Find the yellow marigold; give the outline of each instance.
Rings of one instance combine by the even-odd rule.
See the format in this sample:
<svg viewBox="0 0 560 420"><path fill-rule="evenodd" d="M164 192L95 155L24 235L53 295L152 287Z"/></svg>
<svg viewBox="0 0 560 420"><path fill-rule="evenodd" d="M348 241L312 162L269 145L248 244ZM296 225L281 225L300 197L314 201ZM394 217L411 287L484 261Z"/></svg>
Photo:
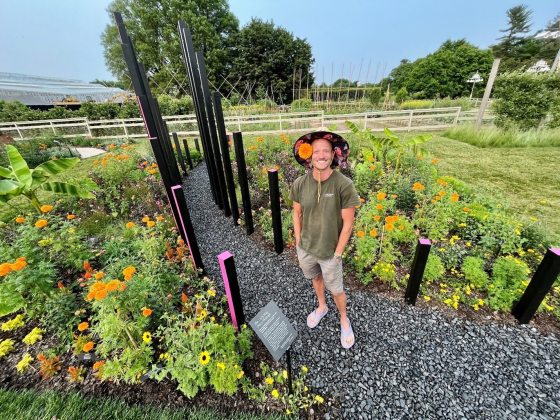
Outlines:
<svg viewBox="0 0 560 420"><path fill-rule="evenodd" d="M311 145L307 143L302 143L304 144L301 144L298 150L298 154L301 158L305 160L309 159L312 155L313 154L313 150Z"/></svg>
<svg viewBox="0 0 560 420"><path fill-rule="evenodd" d="M87 322L80 322L82 323L78 324L78 329L80 332L84 331L89 328L89 323Z"/></svg>
<svg viewBox="0 0 560 420"><path fill-rule="evenodd" d="M15 220L17 224L18 223L21 224L25 222L25 218L21 216L17 216Z"/></svg>
<svg viewBox="0 0 560 420"><path fill-rule="evenodd" d="M241 369L237 375L237 379L241 379L244 375L244 371L242 370Z"/></svg>
<svg viewBox="0 0 560 420"><path fill-rule="evenodd" d="M389 231L393 231L394 229L394 224L392 223L386 223L385 226L385 230Z"/></svg>
<svg viewBox="0 0 560 420"><path fill-rule="evenodd" d="M82 350L87 353L91 351L93 349L94 345L95 344L91 341L90 341L83 345L83 346Z"/></svg>
<svg viewBox="0 0 560 420"><path fill-rule="evenodd" d="M216 295L216 291L213 289L209 289L207 292L208 295L212 297L214 297Z"/></svg>
<svg viewBox="0 0 560 420"><path fill-rule="evenodd" d="M127 222L125 226L129 229L134 227L135 225L135 223L133 222Z"/></svg>
<svg viewBox="0 0 560 420"><path fill-rule="evenodd" d="M106 284L106 289L108 292L112 292L120 288L121 284L121 283L119 280L115 279L113 279Z"/></svg>
<svg viewBox="0 0 560 420"><path fill-rule="evenodd" d="M142 313L144 317L148 317L149 316L153 313L152 309L145 307L142 309Z"/></svg>
<svg viewBox="0 0 560 420"><path fill-rule="evenodd" d="M379 221L381 220L381 216L380 215L376 215L373 217L375 221Z"/></svg>
<svg viewBox="0 0 560 420"><path fill-rule="evenodd" d="M40 229L48 225L48 221L44 219L40 219L35 223L35 227L39 228Z"/></svg>
<svg viewBox="0 0 560 420"><path fill-rule="evenodd" d="M421 183L419 182L415 182L413 185L412 190L415 191L421 191L425 190L425 186Z"/></svg>
<svg viewBox="0 0 560 420"><path fill-rule="evenodd" d="M459 201L459 196L455 191L451 196L451 201L454 202L455 202Z"/></svg>
<svg viewBox="0 0 560 420"><path fill-rule="evenodd" d="M377 210L383 210L383 205L379 204L377 204L376 207Z"/></svg>
<svg viewBox="0 0 560 420"><path fill-rule="evenodd" d="M221 370L225 370L225 364L221 362L218 362L217 365L217 367L221 369Z"/></svg>
<svg viewBox="0 0 560 420"><path fill-rule="evenodd" d="M357 236L361 238L365 236L365 232L363 231L358 231L357 234Z"/></svg>
<svg viewBox="0 0 560 420"><path fill-rule="evenodd" d="M150 217L149 216L145 216L140 220L144 223L146 223L150 221Z"/></svg>
<svg viewBox="0 0 560 420"><path fill-rule="evenodd" d="M147 227L150 228L154 226L155 226L155 222L153 221L150 221L146 222Z"/></svg>
<svg viewBox="0 0 560 420"><path fill-rule="evenodd" d="M279 393L277 389L273 389L271 392L271 396L276 399L279 397Z"/></svg>
<svg viewBox="0 0 560 420"><path fill-rule="evenodd" d="M164 216L158 215L157 217L156 215L156 219L159 223L160 222L164 220Z"/></svg>
<svg viewBox="0 0 560 420"><path fill-rule="evenodd" d="M371 229L369 233L370 237L376 237L378 236L378 232L377 229Z"/></svg>
<svg viewBox="0 0 560 420"><path fill-rule="evenodd" d="M271 377L267 377L266 379L265 377L265 381L268 385L272 385L274 383L274 379Z"/></svg>
<svg viewBox="0 0 560 420"><path fill-rule="evenodd" d="M324 398L319 395L316 395L314 399L314 400L320 404L322 404L324 402Z"/></svg>
<svg viewBox="0 0 560 420"><path fill-rule="evenodd" d="M67 214L66 218L68 219L66 220L72 220L76 218L76 215L74 214Z"/></svg>
<svg viewBox="0 0 560 420"><path fill-rule="evenodd" d="M387 196L386 193L382 192L378 192L376 196L376 198L380 201L384 200L386 197Z"/></svg>
<svg viewBox="0 0 560 420"><path fill-rule="evenodd" d="M94 276L94 277L96 280L100 280L104 277L104 273L102 272L97 272Z"/></svg>
<svg viewBox="0 0 560 420"><path fill-rule="evenodd" d="M52 205L42 205L40 208L41 212L43 213L47 213L51 211L52 211L53 207Z"/></svg>

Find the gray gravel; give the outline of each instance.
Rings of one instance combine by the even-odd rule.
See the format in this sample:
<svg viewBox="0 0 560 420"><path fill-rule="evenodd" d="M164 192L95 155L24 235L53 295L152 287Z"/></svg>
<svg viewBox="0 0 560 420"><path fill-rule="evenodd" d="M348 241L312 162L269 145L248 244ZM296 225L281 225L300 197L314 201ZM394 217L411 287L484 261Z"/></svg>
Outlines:
<svg viewBox="0 0 560 420"><path fill-rule="evenodd" d="M416 308L367 293L347 291L349 314L356 336L356 343L352 349L344 350L340 344L340 333L336 307L329 296L329 313L313 331L306 327L306 317L316 304L311 284L303 277L298 266L286 253L279 255L260 246L246 235L243 228L233 226L232 218L226 218L213 202L205 166L201 164L190 173L185 183L187 200L207 273L217 279L221 279L216 255L226 250L233 253L238 274L246 318L250 319L272 299L279 305L298 331L298 337L292 346L293 366L307 365L310 370L308 379L317 392L335 397L341 402L343 418L560 418L560 340L554 336L543 336L530 326L478 325L463 319L450 319L435 310ZM333 412L326 417L335 418L341 414Z"/></svg>

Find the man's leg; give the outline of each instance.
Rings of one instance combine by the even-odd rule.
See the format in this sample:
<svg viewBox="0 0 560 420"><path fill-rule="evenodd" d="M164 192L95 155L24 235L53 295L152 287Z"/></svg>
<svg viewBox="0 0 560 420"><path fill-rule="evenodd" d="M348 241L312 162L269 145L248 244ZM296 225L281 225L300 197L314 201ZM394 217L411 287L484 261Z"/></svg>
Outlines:
<svg viewBox="0 0 560 420"><path fill-rule="evenodd" d="M333 294L333 297L336 305L340 314L340 322L342 327L346 329L349 328L349 324L347 316L346 307L346 296L345 292L340 292L342 293Z"/></svg>
<svg viewBox="0 0 560 420"><path fill-rule="evenodd" d="M325 294L325 285L324 280L322 274L320 274L312 280L313 287L315 291L318 301L318 305L319 305L317 309L319 313L324 313L327 309L326 299Z"/></svg>

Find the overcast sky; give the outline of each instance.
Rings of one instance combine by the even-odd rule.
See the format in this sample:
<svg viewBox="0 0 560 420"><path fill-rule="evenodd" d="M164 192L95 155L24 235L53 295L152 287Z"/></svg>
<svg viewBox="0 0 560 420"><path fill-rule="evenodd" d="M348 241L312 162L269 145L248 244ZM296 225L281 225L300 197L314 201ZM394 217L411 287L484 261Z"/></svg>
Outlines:
<svg viewBox="0 0 560 420"><path fill-rule="evenodd" d="M243 26L253 17L270 20L310 43L316 61L315 68L316 80L329 82L342 76L355 80L368 81L378 80L405 58L413 60L436 50L445 40L465 38L477 47L486 48L502 35L499 30L507 27L506 10L522 2L506 0L473 0L460 2L451 0L403 0L399 1L349 0L230 0L230 8ZM109 0L0 0L0 71L90 81L94 79L113 79L105 66L100 37L110 18L106 11ZM524 2L533 12L531 33L544 26L560 12L560 0L533 0Z"/></svg>

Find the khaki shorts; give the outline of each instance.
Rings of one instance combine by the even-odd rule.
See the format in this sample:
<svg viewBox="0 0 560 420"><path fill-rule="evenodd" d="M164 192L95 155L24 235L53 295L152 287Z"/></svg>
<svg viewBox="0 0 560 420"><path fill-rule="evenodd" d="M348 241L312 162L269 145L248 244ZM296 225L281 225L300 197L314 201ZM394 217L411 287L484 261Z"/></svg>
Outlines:
<svg viewBox="0 0 560 420"><path fill-rule="evenodd" d="M322 274L326 288L333 294L343 293L343 275L342 260L338 258L323 259L319 259L310 254L297 245L296 250L300 267L302 270L305 277L312 280Z"/></svg>

